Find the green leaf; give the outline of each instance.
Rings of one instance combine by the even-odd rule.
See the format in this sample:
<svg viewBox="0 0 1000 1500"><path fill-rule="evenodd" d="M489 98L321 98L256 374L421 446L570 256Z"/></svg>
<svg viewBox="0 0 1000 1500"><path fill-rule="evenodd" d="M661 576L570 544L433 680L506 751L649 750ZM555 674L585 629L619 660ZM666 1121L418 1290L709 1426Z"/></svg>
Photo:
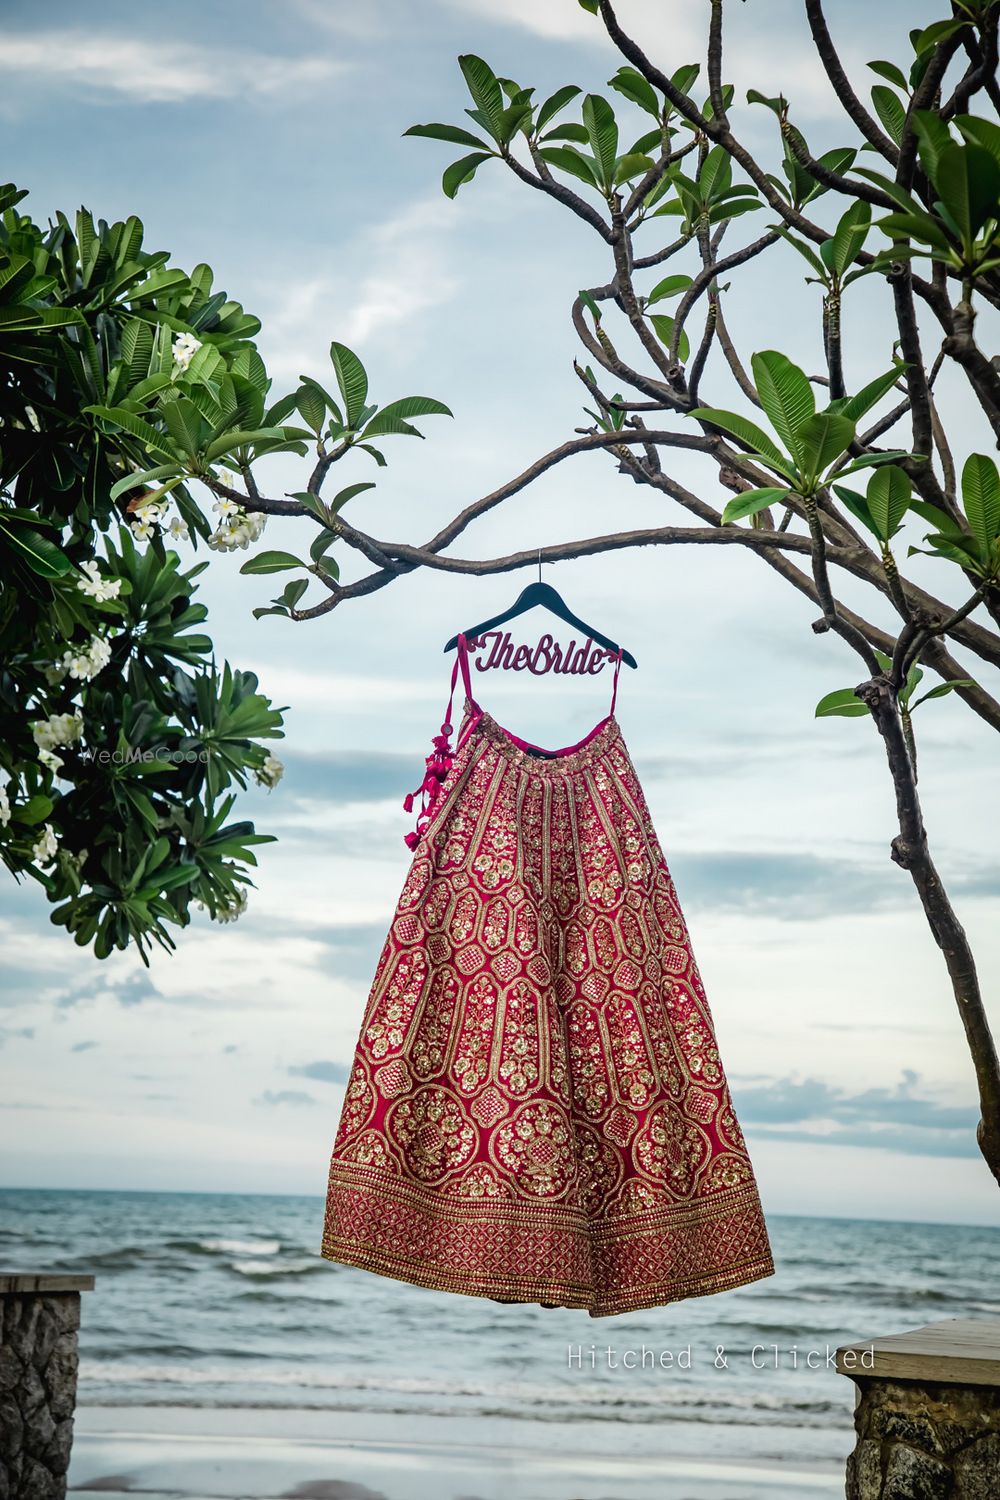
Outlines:
<svg viewBox="0 0 1000 1500"><path fill-rule="evenodd" d="M900 362L889 371L873 380L854 396L840 399L830 403L829 410L838 412L857 422L891 390L906 368L905 364Z"/></svg>
<svg viewBox="0 0 1000 1500"><path fill-rule="evenodd" d="M302 560L288 552L272 550L257 553L241 565L240 574L267 574L307 566Z"/></svg>
<svg viewBox="0 0 1000 1500"><path fill-rule="evenodd" d="M609 82L609 86L658 120L661 113L661 105L658 95L643 75L633 68L623 65Z"/></svg>
<svg viewBox="0 0 1000 1500"><path fill-rule="evenodd" d="M114 500L124 493L136 488L143 488L155 482L173 477L178 473L177 463L161 466L130 474L119 480L111 487L110 498Z"/></svg>
<svg viewBox="0 0 1000 1500"><path fill-rule="evenodd" d="M746 490L728 502L723 511L722 525L756 514L772 505L779 504L786 501L789 493L787 488L773 487L764 487Z"/></svg>
<svg viewBox="0 0 1000 1500"><path fill-rule="evenodd" d="M628 153L618 158L614 173L614 185L620 185L651 170L654 164L649 156L636 153Z"/></svg>
<svg viewBox="0 0 1000 1500"><path fill-rule="evenodd" d="M935 22L912 35L914 43L914 49L918 56L937 46L942 42L969 24L968 19L948 19Z"/></svg>
<svg viewBox="0 0 1000 1500"><path fill-rule="evenodd" d="M287 429L280 427L250 430L236 429L222 435L206 447L204 455L205 461L210 463L240 447L281 441L287 434Z"/></svg>
<svg viewBox="0 0 1000 1500"><path fill-rule="evenodd" d="M443 403L429 397L411 396L389 403L376 414L363 430L365 438L398 433L423 436L405 420L412 417L438 414L452 416L451 410Z"/></svg>
<svg viewBox="0 0 1000 1500"><path fill-rule="evenodd" d="M288 583L280 596L282 602L290 609L294 609L308 588L308 579L300 579Z"/></svg>
<svg viewBox="0 0 1000 1500"><path fill-rule="evenodd" d="M581 289L578 294L581 301L590 312L594 319L595 325L601 323L601 311L599 305L589 291Z"/></svg>
<svg viewBox="0 0 1000 1500"><path fill-rule="evenodd" d="M760 104L766 107L780 119L787 108L787 102L782 95L769 97L756 89L752 88L747 90L746 98L749 104Z"/></svg>
<svg viewBox="0 0 1000 1500"><path fill-rule="evenodd" d="M46 820L52 812L54 807L53 799L43 794L35 794L24 803L19 805L15 803L11 811L11 817L13 822L29 827L33 827Z"/></svg>
<svg viewBox="0 0 1000 1500"><path fill-rule="evenodd" d="M119 406L113 407L94 405L85 407L83 411L109 422L140 440L149 451L159 453L176 461L176 455L170 447L164 435L129 411Z"/></svg>
<svg viewBox="0 0 1000 1500"><path fill-rule="evenodd" d="M858 492L845 486L834 484L833 489L836 495L850 512L875 536L879 536L880 532L869 509L867 500Z"/></svg>
<svg viewBox="0 0 1000 1500"><path fill-rule="evenodd" d="M373 481L366 482L356 482L339 491L329 504L329 509L332 514L337 515L344 505L359 494L376 487Z"/></svg>
<svg viewBox="0 0 1000 1500"><path fill-rule="evenodd" d="M995 462L986 455L974 454L967 459L962 472L962 490L963 506L973 534L979 544L984 560L988 557L994 543L1000 533L1000 480Z"/></svg>
<svg viewBox="0 0 1000 1500"><path fill-rule="evenodd" d="M544 138L545 142L566 140L585 145L589 144L589 135L583 125L571 122L567 122L549 131Z"/></svg>
<svg viewBox="0 0 1000 1500"><path fill-rule="evenodd" d="M1000 127L993 120L967 115L956 115L953 122L967 142L978 145L989 152L1000 163ZM936 118L931 111L931 119Z"/></svg>
<svg viewBox="0 0 1000 1500"><path fill-rule="evenodd" d="M647 305L681 294L692 284L692 276L678 274L669 276L657 283L647 296L645 300Z"/></svg>
<svg viewBox="0 0 1000 1500"><path fill-rule="evenodd" d="M671 347L674 335L675 319L667 315L650 314L649 318L660 340L668 349ZM686 363L690 355L690 343L686 332L682 329L678 342L677 355L681 363Z"/></svg>
<svg viewBox="0 0 1000 1500"><path fill-rule="evenodd" d="M896 533L910 504L912 493L911 482L903 470L893 465L886 465L876 469L869 481L867 489L868 507L882 540L887 541Z"/></svg>
<svg viewBox="0 0 1000 1500"><path fill-rule="evenodd" d="M454 199L460 187L473 178L479 166L490 157L488 153L478 152L466 156L454 162L447 167L442 177L442 188L448 199Z"/></svg>
<svg viewBox="0 0 1000 1500"><path fill-rule="evenodd" d="M334 340L330 347L330 355L335 371L340 391L345 404L347 425L353 429L364 407L368 388L367 374L359 358L349 348Z"/></svg>
<svg viewBox="0 0 1000 1500"><path fill-rule="evenodd" d="M933 504L914 497L910 504L910 509L917 513L924 519L937 531L947 534L950 530L961 536L962 533L953 516Z"/></svg>
<svg viewBox="0 0 1000 1500"><path fill-rule="evenodd" d="M872 71L896 85L905 92L908 92L908 84L905 76L899 66L887 61L871 61L867 65Z"/></svg>
<svg viewBox="0 0 1000 1500"><path fill-rule="evenodd" d="M502 91L499 83L492 70L484 60L473 54L466 54L459 57L459 64L472 98L486 125L495 140L500 140L502 127L501 117L504 107Z"/></svg>
<svg viewBox="0 0 1000 1500"><path fill-rule="evenodd" d="M960 145L954 143L941 150L934 184L942 203L956 224L965 243L970 245L988 220L997 216L1000 199L1000 164L988 150L976 145Z"/></svg>
<svg viewBox="0 0 1000 1500"><path fill-rule="evenodd" d="M779 351L767 350L753 355L751 360L755 383L762 407L788 451L796 457L800 457L798 434L801 427L815 412L815 401L813 389L804 372Z"/></svg>
<svg viewBox="0 0 1000 1500"><path fill-rule="evenodd" d="M931 550L914 547L908 548L908 556L920 553L945 559L957 564L963 568L982 577L983 569L978 554L975 541L963 533L950 531L946 534L930 533L927 539L931 544Z"/></svg>
<svg viewBox="0 0 1000 1500"><path fill-rule="evenodd" d="M811 247L791 234L782 226L775 225L771 227L784 239L797 250L816 272L818 277L824 284L828 283L829 277L828 268Z"/></svg>
<svg viewBox="0 0 1000 1500"><path fill-rule="evenodd" d="M867 706L855 696L853 689L842 689L827 694L816 706L815 717L845 716L854 717L865 715L869 712Z"/></svg>
<svg viewBox="0 0 1000 1500"><path fill-rule="evenodd" d="M921 704L932 699L940 698L960 687L973 687L977 685L973 679L952 679L939 684L908 705L911 713Z"/></svg>
<svg viewBox="0 0 1000 1500"><path fill-rule="evenodd" d="M54 579L65 575L74 569L72 562L52 540L30 528L20 526L10 527L0 512L0 529L7 537L9 542L21 559L36 575L48 579Z"/></svg>
<svg viewBox="0 0 1000 1500"><path fill-rule="evenodd" d="M203 437L208 431L204 420L194 403L184 397L162 403L161 410L165 424L172 439L191 461L195 460L199 452Z"/></svg>
<svg viewBox="0 0 1000 1500"><path fill-rule="evenodd" d="M306 424L318 435L321 431L326 419L327 405L320 391L314 386L301 386L296 395L296 404L299 412Z"/></svg>
<svg viewBox="0 0 1000 1500"><path fill-rule="evenodd" d="M435 124L415 125L404 131L404 137L423 137L471 147L492 154L489 144L471 132L459 127L433 123Z"/></svg>
<svg viewBox="0 0 1000 1500"><path fill-rule="evenodd" d="M866 454L853 460L839 471L839 477L844 477L861 469L873 467L888 463L893 463L903 458L914 457L905 450L887 450L882 452Z"/></svg>
<svg viewBox="0 0 1000 1500"><path fill-rule="evenodd" d="M912 237L935 248L948 257L953 249L953 244L941 221L921 211L913 213L898 212L889 214L877 221L878 227L892 239L898 239Z"/></svg>
<svg viewBox="0 0 1000 1500"><path fill-rule="evenodd" d="M578 178L591 187L600 185L595 161L579 152L571 146L540 147L539 154L545 161Z"/></svg>
<svg viewBox="0 0 1000 1500"><path fill-rule="evenodd" d="M855 424L847 417L827 410L807 418L797 430L796 439L799 444L804 466L813 477L821 476L850 445L855 435Z"/></svg>
<svg viewBox="0 0 1000 1500"><path fill-rule="evenodd" d="M888 135L898 147L901 140L907 110L895 90L884 85L876 85L871 92L872 103L879 118Z"/></svg>
<svg viewBox="0 0 1000 1500"><path fill-rule="evenodd" d="M540 132L564 107L580 94L580 87L568 85L559 89L548 98L539 108L536 119L536 132Z"/></svg>
<svg viewBox="0 0 1000 1500"><path fill-rule="evenodd" d="M772 439L757 425L740 414L712 408L697 408L687 414L691 417L704 420L737 438L784 473L792 474L787 457L780 451Z"/></svg>
<svg viewBox="0 0 1000 1500"><path fill-rule="evenodd" d="M832 239L832 260L831 269L841 278L855 260L863 247L871 226L871 206L866 202L859 200L851 206L841 218Z"/></svg>
<svg viewBox="0 0 1000 1500"><path fill-rule="evenodd" d="M587 130L595 160L598 166L600 183L607 190L613 185L618 149L618 128L611 105L601 96L589 94L584 97L582 109L583 124Z"/></svg>

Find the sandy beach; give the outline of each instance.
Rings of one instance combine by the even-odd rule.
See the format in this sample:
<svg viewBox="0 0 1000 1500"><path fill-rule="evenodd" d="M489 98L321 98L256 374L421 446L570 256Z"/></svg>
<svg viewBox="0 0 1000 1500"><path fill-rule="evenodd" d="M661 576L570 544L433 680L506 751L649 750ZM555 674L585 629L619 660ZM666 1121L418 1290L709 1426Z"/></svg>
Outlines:
<svg viewBox="0 0 1000 1500"><path fill-rule="evenodd" d="M633 1458L611 1451L574 1452L572 1435L554 1429L543 1444L527 1446L522 1423L499 1426L489 1448L476 1441L479 1423L454 1417L394 1419L370 1414L296 1411L130 1407L79 1410L69 1490L78 1496L99 1495L105 1500L142 1495L148 1500L396 1500L670 1500L761 1500L770 1496L804 1500L843 1494L843 1469L809 1463L741 1462L694 1455L712 1441L707 1428L696 1424L660 1434L664 1452L651 1452L648 1433Z"/></svg>

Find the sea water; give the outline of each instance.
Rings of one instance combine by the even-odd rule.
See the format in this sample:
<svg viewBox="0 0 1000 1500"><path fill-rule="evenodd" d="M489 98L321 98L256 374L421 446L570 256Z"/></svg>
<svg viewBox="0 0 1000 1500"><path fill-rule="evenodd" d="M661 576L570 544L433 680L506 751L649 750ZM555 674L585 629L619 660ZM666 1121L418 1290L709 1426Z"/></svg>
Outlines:
<svg viewBox="0 0 1000 1500"><path fill-rule="evenodd" d="M514 1430L527 1448L628 1456L663 1452L841 1464L852 1444L853 1384L831 1368L835 1346L949 1317L1000 1316L1000 1229L781 1217L770 1218L776 1275L742 1289L609 1318L433 1292L326 1262L318 1254L324 1208L320 1198L166 1193L0 1190L0 1270L93 1272L98 1284L83 1299L79 1407L269 1408L366 1415L367 1429L390 1434L415 1421L446 1418L487 1445Z"/></svg>

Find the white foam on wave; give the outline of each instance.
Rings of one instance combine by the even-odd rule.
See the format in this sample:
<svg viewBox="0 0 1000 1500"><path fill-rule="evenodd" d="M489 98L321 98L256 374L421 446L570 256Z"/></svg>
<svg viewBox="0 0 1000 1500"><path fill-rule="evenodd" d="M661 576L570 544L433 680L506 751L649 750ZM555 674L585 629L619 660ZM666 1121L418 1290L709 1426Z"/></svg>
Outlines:
<svg viewBox="0 0 1000 1500"><path fill-rule="evenodd" d="M203 1250L218 1253L239 1255L273 1256L281 1251L281 1241L272 1239L243 1240L219 1238L202 1240L198 1242Z"/></svg>

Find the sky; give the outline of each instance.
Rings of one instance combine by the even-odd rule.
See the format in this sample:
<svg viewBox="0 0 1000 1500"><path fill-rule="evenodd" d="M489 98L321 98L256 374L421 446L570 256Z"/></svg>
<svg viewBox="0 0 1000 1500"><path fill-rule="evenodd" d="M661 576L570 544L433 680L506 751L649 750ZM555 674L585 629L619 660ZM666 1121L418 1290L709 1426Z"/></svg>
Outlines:
<svg viewBox="0 0 1000 1500"><path fill-rule="evenodd" d="M186 268L207 259L220 285L263 320L259 343L279 393L305 372L330 383L329 340L353 346L368 366L374 400L420 392L447 401L455 417L425 419L426 442L394 438L386 471L359 459L345 480L379 480L352 514L373 534L414 542L572 434L584 419L568 310L578 288L608 279L605 249L586 226L490 166L451 203L439 191L450 148L401 136L415 122L460 120L467 101L455 57L470 50L541 94L569 81L600 92L618 64L597 23L571 0L428 0L418 9L396 0L289 0L280 10L259 0L151 7L97 0L82 26L78 6L9 0L0 9L0 99L8 166L38 220L82 204L108 220L137 212L148 238ZM623 674L618 710L681 898L767 1211L998 1224L996 1190L974 1147L974 1079L943 967L907 877L888 860L896 818L882 749L865 720L815 720L817 699L861 675L843 645L809 630L815 610L742 549L649 548L545 569L574 610L635 652L640 670ZM239 576L242 555L215 555L200 587L220 656L259 674L264 691L287 709L281 786L242 797L239 810L280 841L264 848L246 915L225 927L198 918L147 971L132 952L99 963L53 927L37 890L9 885L0 894L4 972L0 1005L0 1184L24 1186L320 1193L371 975L408 865L401 795L417 783L448 693L447 637L510 604L527 577L412 576L307 625L250 615L271 593L267 580ZM987 995L998 993L1000 861L983 837L999 780L987 730L949 698L919 712L921 788L935 855L976 947ZM458 555L485 557L628 526L684 520L669 501L620 477L605 454L567 461L465 534ZM727 73L739 90L784 91L816 151L853 139L813 55L797 0L733 4ZM793 250L783 248L734 279L726 315L743 350L776 347L818 370L818 301ZM606 712L606 685L504 676L483 678L480 696L503 723L541 744L573 742ZM908 27L937 18L934 5L834 0L827 9L856 79L872 57L903 57ZM704 7L628 0L620 15L651 53L674 68L700 56ZM860 385L889 366L892 339L879 287L863 282L845 312L848 384ZM941 394L958 452L988 451L986 438L956 385ZM771 115L739 105L734 117L746 142L775 161ZM722 504L715 476L695 458L673 463L671 473ZM275 494L302 488L302 464L283 456L261 473ZM302 546L296 523L270 522L266 546ZM734 390L712 365L705 398L733 405ZM912 573L934 588L940 565L918 558ZM749 218L732 230L733 246L760 231Z"/></svg>

